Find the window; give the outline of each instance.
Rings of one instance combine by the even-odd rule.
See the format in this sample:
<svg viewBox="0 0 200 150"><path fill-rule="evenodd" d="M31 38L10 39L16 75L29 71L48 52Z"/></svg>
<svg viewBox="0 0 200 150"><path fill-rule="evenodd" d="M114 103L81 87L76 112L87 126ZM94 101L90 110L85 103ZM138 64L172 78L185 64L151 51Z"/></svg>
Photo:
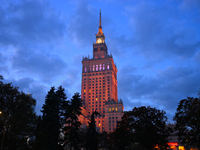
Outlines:
<svg viewBox="0 0 200 150"><path fill-rule="evenodd" d="M87 72L87 69L85 65L84 71Z"/></svg>
<svg viewBox="0 0 200 150"><path fill-rule="evenodd" d="M101 71L101 63L99 66L99 70Z"/></svg>
<svg viewBox="0 0 200 150"><path fill-rule="evenodd" d="M118 111L118 108L116 106L115 111ZM117 120L117 117L116 118Z"/></svg>
<svg viewBox="0 0 200 150"><path fill-rule="evenodd" d="M103 70L105 70L105 64L103 64Z"/></svg>
<svg viewBox="0 0 200 150"><path fill-rule="evenodd" d="M109 112L111 112L111 108L109 108Z"/></svg>
<svg viewBox="0 0 200 150"><path fill-rule="evenodd" d="M91 64L90 66L90 72L91 70ZM91 80L91 79L90 78L90 80Z"/></svg>
<svg viewBox="0 0 200 150"><path fill-rule="evenodd" d="M93 71L95 71L95 65L93 65ZM93 79L94 79L94 78L93 77Z"/></svg>
<svg viewBox="0 0 200 150"><path fill-rule="evenodd" d="M98 71L98 65L96 65L96 71Z"/></svg>
<svg viewBox="0 0 200 150"><path fill-rule="evenodd" d="M109 70L109 63L107 63L107 70Z"/></svg>

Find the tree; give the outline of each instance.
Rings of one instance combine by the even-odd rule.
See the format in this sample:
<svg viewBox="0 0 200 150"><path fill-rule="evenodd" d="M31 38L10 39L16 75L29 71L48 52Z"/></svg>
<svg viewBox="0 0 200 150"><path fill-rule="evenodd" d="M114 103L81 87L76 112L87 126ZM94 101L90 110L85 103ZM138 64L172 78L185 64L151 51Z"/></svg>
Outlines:
<svg viewBox="0 0 200 150"><path fill-rule="evenodd" d="M95 120L95 115L98 116L96 115L101 115L95 110L96 111L92 113L90 120L89 127L86 134L86 149L89 150L98 150L98 135L99 135L96 129Z"/></svg>
<svg viewBox="0 0 200 150"><path fill-rule="evenodd" d="M42 108L43 108L42 112L43 112L42 128L42 133L39 134L44 137L42 139L43 142L42 146L41 144L41 149L53 150L58 149L60 148L59 141L60 130L64 123L64 110L65 110L68 103L66 95L64 92L64 87L63 89L61 85L56 92L55 87L51 87L51 88L46 97L45 102L45 103ZM38 137L39 138L41 139L42 138ZM38 141L39 143L41 142L39 141Z"/></svg>
<svg viewBox="0 0 200 150"><path fill-rule="evenodd" d="M200 98L187 97L189 98L181 100L179 104L175 114L174 121L176 121L176 125L175 129L179 131L178 132L179 140L186 144L186 145L190 145L198 147L199 150L200 148Z"/></svg>
<svg viewBox="0 0 200 150"><path fill-rule="evenodd" d="M69 105L68 109L66 109L64 115L65 113L64 121L65 119L65 125L64 130L65 134L64 141L64 147L69 147L71 149L72 147L76 150L78 149L78 144L80 143L80 139L78 134L79 132L79 128L81 124L82 123L78 120L78 116L82 115L81 110L82 105L82 101L80 97L79 93L75 93L71 100L70 104Z"/></svg>
<svg viewBox="0 0 200 150"><path fill-rule="evenodd" d="M23 92L19 92L17 87L12 87L14 86L10 83L4 83L0 80L0 111L2 112L0 116L0 141L3 141L3 149L22 150L27 150L32 148L33 144L36 116L34 112L34 106L36 105L36 101L31 97L31 95L24 94ZM2 80L2 75L1 78Z"/></svg>
<svg viewBox="0 0 200 150"><path fill-rule="evenodd" d="M121 121L118 121L116 131L111 134L110 134L112 141L110 147L114 148L112 149L121 150L125 150L127 146L131 143L130 139L131 135L131 132L129 132L130 126L129 128L130 123L129 125L129 119L128 114L126 111L123 116Z"/></svg>
<svg viewBox="0 0 200 150"><path fill-rule="evenodd" d="M162 147L166 147L167 145L167 138L169 134L167 130L166 129L166 125L167 117L165 116L166 112L154 108L142 106L143 107L136 108L136 107L131 111L126 112L123 117L121 122L119 122L116 132L115 138L116 137L118 137L117 142L123 146L121 149L125 149L125 147L133 148L137 149L141 149L141 147L144 149L153 149L157 143L159 145Z"/></svg>

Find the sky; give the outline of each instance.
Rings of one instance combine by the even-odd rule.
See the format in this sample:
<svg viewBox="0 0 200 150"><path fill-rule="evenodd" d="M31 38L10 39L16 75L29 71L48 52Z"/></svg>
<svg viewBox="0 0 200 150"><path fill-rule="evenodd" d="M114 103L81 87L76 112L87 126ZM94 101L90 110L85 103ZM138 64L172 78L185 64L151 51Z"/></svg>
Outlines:
<svg viewBox="0 0 200 150"><path fill-rule="evenodd" d="M101 9L102 23L102 28L106 38L105 41L108 48L108 53L112 55L118 70L118 98L123 100L124 108L125 112L131 110L135 107L145 106L149 106L166 111L167 116L171 123L179 102L188 97L198 97L198 92L200 89L200 0L85 0L0 0L0 75L2 75L5 83L12 82L13 85L19 87L19 90L30 94L37 100L36 111L39 116L45 100L45 97L52 86L58 87L62 84L69 100L75 92L81 92L81 70L82 66L81 62L83 57L89 55L92 59L93 44L95 41L95 35L98 31L99 19L99 13Z"/></svg>

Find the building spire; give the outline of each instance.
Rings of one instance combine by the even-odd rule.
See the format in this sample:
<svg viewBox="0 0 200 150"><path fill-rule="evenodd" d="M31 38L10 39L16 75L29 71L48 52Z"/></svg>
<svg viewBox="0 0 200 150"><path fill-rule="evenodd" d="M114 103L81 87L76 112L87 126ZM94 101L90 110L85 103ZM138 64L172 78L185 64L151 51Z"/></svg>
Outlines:
<svg viewBox="0 0 200 150"><path fill-rule="evenodd" d="M99 27L98 34L103 34L102 30L101 19L101 9L100 11L99 23Z"/></svg>

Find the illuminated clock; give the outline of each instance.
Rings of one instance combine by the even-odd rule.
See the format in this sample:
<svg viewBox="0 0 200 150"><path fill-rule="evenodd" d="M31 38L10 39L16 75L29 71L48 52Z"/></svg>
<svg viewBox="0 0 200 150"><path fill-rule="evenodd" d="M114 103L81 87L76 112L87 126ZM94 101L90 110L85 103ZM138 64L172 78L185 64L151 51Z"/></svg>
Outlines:
<svg viewBox="0 0 200 150"><path fill-rule="evenodd" d="M102 43L102 40L99 38L97 41L97 43Z"/></svg>

